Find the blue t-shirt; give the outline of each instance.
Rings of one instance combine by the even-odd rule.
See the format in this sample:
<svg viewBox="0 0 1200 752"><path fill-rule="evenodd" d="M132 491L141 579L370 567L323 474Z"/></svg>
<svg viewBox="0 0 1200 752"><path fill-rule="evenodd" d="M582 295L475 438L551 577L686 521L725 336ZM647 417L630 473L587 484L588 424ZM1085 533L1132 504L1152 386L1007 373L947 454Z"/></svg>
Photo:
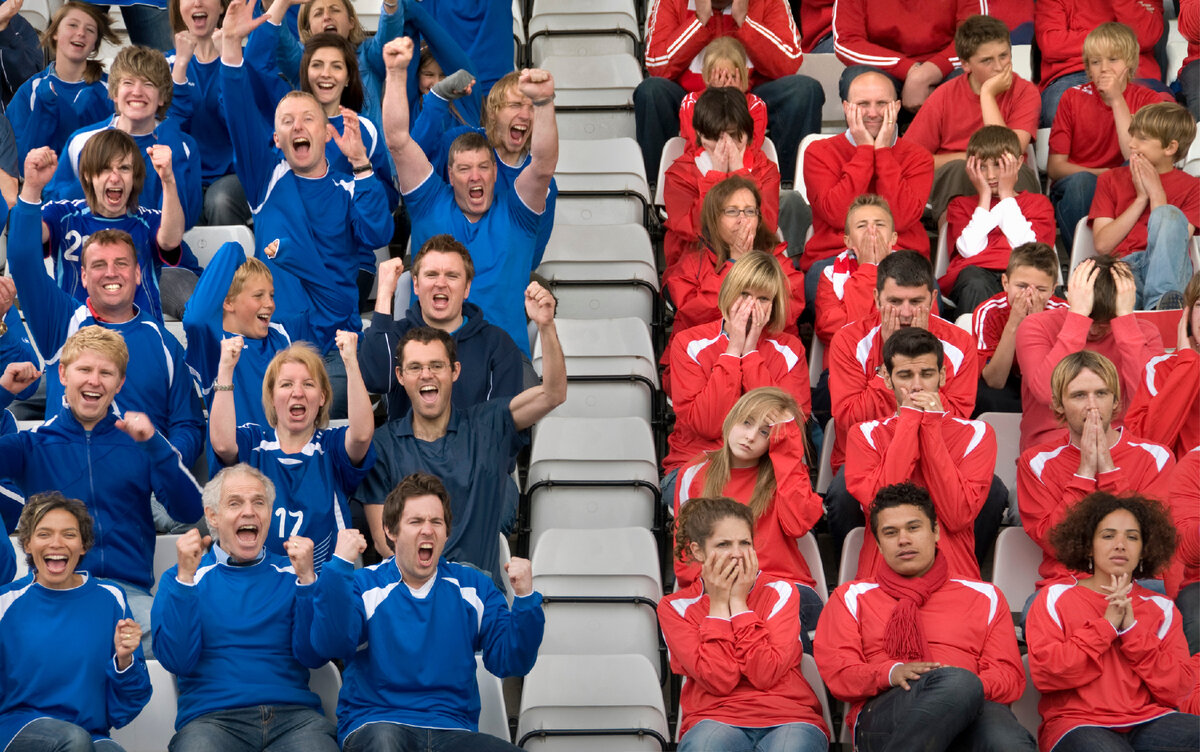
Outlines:
<svg viewBox="0 0 1200 752"><path fill-rule="evenodd" d="M308 537L314 542L313 558L317 573L333 554L338 531L352 526L348 501L375 461L374 446L370 448L359 466L354 465L345 451L346 427L319 429L299 453L287 454L282 451L273 428L254 424L243 424L237 428L238 459L262 471L275 483L276 496L266 548L272 552L286 557L284 542L293 535Z"/></svg>
<svg viewBox="0 0 1200 752"><path fill-rule="evenodd" d="M464 409L452 408L445 436L431 442L419 439L413 434L411 410L405 418L387 423L375 431L374 444L379 458L355 496L365 504L381 504L399 481L412 472L421 471L433 474L442 480L450 497L453 522L443 555L449 560L469 563L491 574L501 588L504 580L499 571L499 534L517 492L507 469L526 442L513 421L510 407L511 399L494 399Z"/></svg>
<svg viewBox="0 0 1200 752"><path fill-rule="evenodd" d="M5 113L12 124L18 147L18 168L23 177L24 157L34 148L49 146L60 155L70 135L79 129L112 116L113 106L108 94L106 75L96 82L65 82L57 77L54 62L40 73L25 81L16 92Z"/></svg>
<svg viewBox="0 0 1200 752"><path fill-rule="evenodd" d="M431 236L447 232L469 249L475 268L469 301L479 306L488 321L506 331L526 356L531 355L524 306L524 291L528 284L541 216L525 205L516 190L505 189L501 180L497 180L492 204L477 222L469 221L455 201L453 189L432 171L418 187L403 195L412 221L412 248L421 248Z"/></svg>

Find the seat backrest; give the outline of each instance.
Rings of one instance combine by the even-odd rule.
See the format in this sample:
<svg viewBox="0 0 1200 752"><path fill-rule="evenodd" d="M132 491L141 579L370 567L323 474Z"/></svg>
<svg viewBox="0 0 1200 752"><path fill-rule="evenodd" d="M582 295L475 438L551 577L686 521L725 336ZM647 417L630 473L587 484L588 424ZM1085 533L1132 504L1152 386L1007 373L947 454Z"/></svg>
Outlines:
<svg viewBox="0 0 1200 752"><path fill-rule="evenodd" d="M476 677L481 704L479 719L479 732L490 735L511 743L511 738L501 678L490 673L484 665L481 654L476 654Z"/></svg>
<svg viewBox="0 0 1200 752"><path fill-rule="evenodd" d="M1027 599L1034 591L1038 577L1038 567L1043 559L1043 551L1019 526L1001 528L995 544L992 581L1001 590L1009 604L1010 611L1017 613L1021 612Z"/></svg>
<svg viewBox="0 0 1200 752"><path fill-rule="evenodd" d="M804 155L809 145L815 141L826 138L835 137L842 134L830 134L818 133L816 134L809 134L802 139L797 152L797 158L794 177L794 189L804 198L805 202L811 204L804 179L803 166Z"/></svg>
<svg viewBox="0 0 1200 752"><path fill-rule="evenodd" d="M864 541L865 527L856 527L849 532L844 540L839 569L839 585L853 580L857 572L859 555Z"/></svg>
<svg viewBox="0 0 1200 752"><path fill-rule="evenodd" d="M665 207L664 191L665 171L685 151L686 141L683 137L676 136L668 139L662 151L656 183L654 203L658 207Z"/></svg>
<svg viewBox="0 0 1200 752"><path fill-rule="evenodd" d="M807 354L809 365L809 376L811 385L817 385L823 370L824 350L824 345L814 331Z"/></svg>
<svg viewBox="0 0 1200 752"><path fill-rule="evenodd" d="M337 701L342 684L341 676L337 668L331 661L316 669L310 669L309 680L309 688L320 697L323 713L331 721L336 722Z"/></svg>
<svg viewBox="0 0 1200 752"><path fill-rule="evenodd" d="M16 568L14 577L14 581L23 577L27 574L29 570L25 553L22 548L16 535L9 536L9 543L14 551Z"/></svg>
<svg viewBox="0 0 1200 752"><path fill-rule="evenodd" d="M147 704L131 723L112 732L112 739L122 746L126 752L163 752L174 734L174 724L176 717L178 693L174 676L153 659L145 662L152 685L152 694Z"/></svg>
<svg viewBox="0 0 1200 752"><path fill-rule="evenodd" d="M1087 259L1098 255L1094 245L1094 238L1092 230L1087 221L1087 217L1082 217L1077 224L1073 241L1068 271L1073 271L1078 264Z"/></svg>
<svg viewBox="0 0 1200 752"><path fill-rule="evenodd" d="M966 312L956 317L955 321L955 325L967 332L973 334L972 322L973 312Z"/></svg>
<svg viewBox="0 0 1200 752"><path fill-rule="evenodd" d="M178 560L177 542L181 536L177 534L163 534L155 537L155 550L153 560L153 572L152 593L156 591L158 582L167 569L177 564Z"/></svg>
<svg viewBox="0 0 1200 752"><path fill-rule="evenodd" d="M545 596L605 596L638 597L657 602L662 592L657 549L652 533L647 528L579 529L549 529L540 536L532 562L534 588Z"/></svg>
<svg viewBox="0 0 1200 752"><path fill-rule="evenodd" d="M818 475L815 490L823 495L828 490L834 475L831 465L831 460L834 443L835 431L834 419L830 418L825 426L818 466Z"/></svg>
<svg viewBox="0 0 1200 752"><path fill-rule="evenodd" d="M995 434L997 446L997 454L994 472L1010 491L1010 496L1016 493L1016 465L1020 452L1020 413L984 412L976 417L991 426Z"/></svg>
<svg viewBox="0 0 1200 752"><path fill-rule="evenodd" d="M811 531L796 539L798 547L815 582L815 588L823 603L828 600L828 588L816 538Z"/></svg>
<svg viewBox="0 0 1200 752"><path fill-rule="evenodd" d="M1040 693L1033 683L1029 666L1029 657L1027 653L1022 658L1026 679L1025 689L1021 697L1011 705L1011 710L1021 724L1036 740L1041 718L1037 708L1040 700Z"/></svg>
<svg viewBox="0 0 1200 752"><path fill-rule="evenodd" d="M244 225L238 225L214 226L196 226L186 232L183 238L196 256L201 268L205 267L224 243L229 242L236 242L240 244L248 257L253 256L255 241L252 231Z"/></svg>
<svg viewBox="0 0 1200 752"><path fill-rule="evenodd" d="M829 730L833 734L833 726L829 702L829 696L818 669L815 659L811 655L804 653L801 660L801 670L802 674L816 695L820 703L824 720Z"/></svg>

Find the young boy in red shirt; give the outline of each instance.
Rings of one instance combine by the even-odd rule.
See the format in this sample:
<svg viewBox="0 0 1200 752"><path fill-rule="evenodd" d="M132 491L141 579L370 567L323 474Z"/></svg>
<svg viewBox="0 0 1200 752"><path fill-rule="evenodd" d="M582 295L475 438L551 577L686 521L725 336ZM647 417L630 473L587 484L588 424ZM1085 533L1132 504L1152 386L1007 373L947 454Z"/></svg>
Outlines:
<svg viewBox="0 0 1200 752"><path fill-rule="evenodd" d="M1188 244L1200 221L1200 180L1174 167L1175 160L1188 151L1196 134L1196 125L1186 108L1173 102L1147 105L1134 114L1129 128L1130 159L1128 165L1111 170L1100 176L1089 214L1096 250L1100 253L1123 258L1132 269L1137 288L1136 310L1182 308L1182 291L1192 273Z"/></svg>
<svg viewBox="0 0 1200 752"><path fill-rule="evenodd" d="M955 32L955 46L964 75L951 80L934 91L918 112L904 138L923 147L933 154L935 170L930 202L934 218L939 218L953 196L972 194L974 189L966 173L966 148L971 135L984 125L999 125L1009 127L1017 134L1023 155L1037 129L1040 100L1036 87L1013 72L1008 28L1002 21L992 17L975 15L965 20ZM1023 165L1018 181L1019 190L1038 191L1038 181L1032 167Z"/></svg>
<svg viewBox="0 0 1200 752"><path fill-rule="evenodd" d="M1138 66L1139 44L1133 29L1121 23L1109 22L1096 27L1084 40L1082 55L1088 81L1065 91L1059 101L1050 136L1047 170L1052 184L1048 195L1055 206L1056 219L1066 247L1071 249L1076 225L1086 215L1094 195L1098 176L1110 169L1121 166L1129 157L1129 124L1133 113L1148 104L1170 100L1169 96L1133 81Z"/></svg>
<svg viewBox="0 0 1200 752"><path fill-rule="evenodd" d="M981 376L976 399L976 414L984 412L1021 412L1020 372L1015 359L1017 329L1027 316L1045 310L1066 307L1066 302L1052 295L1058 274L1058 256L1052 244L1034 242L1016 246L1009 257L1007 269L1001 275L1002 291L986 300L973 310L972 331L975 337Z"/></svg>
<svg viewBox="0 0 1200 752"><path fill-rule="evenodd" d="M1019 139L1012 130L1003 126L986 125L972 135L968 144L966 172L978 196L957 196L949 203L946 233L951 246L947 271L939 281L942 293L952 299L958 313L966 313L1002 289L1001 277L1008 264L1010 254L1015 246L1033 242L1054 243L1056 230L1051 204L1045 196L1037 192L1015 190L1022 158Z"/></svg>

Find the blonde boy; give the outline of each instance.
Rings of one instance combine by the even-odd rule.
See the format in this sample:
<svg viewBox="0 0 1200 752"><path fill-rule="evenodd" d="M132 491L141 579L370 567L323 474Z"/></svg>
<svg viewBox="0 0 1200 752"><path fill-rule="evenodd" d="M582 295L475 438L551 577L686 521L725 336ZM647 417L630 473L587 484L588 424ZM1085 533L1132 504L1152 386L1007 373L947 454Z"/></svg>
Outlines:
<svg viewBox="0 0 1200 752"><path fill-rule="evenodd" d="M764 141L767 118L767 109L762 99L749 92L749 75L748 60L745 49L737 39L727 36L715 39L705 47L702 56L701 72L705 87L733 87L744 93L754 124L751 142L754 147L761 149ZM688 145L696 142L693 121L695 102L703 90L688 93L682 101L679 112L680 134Z"/></svg>

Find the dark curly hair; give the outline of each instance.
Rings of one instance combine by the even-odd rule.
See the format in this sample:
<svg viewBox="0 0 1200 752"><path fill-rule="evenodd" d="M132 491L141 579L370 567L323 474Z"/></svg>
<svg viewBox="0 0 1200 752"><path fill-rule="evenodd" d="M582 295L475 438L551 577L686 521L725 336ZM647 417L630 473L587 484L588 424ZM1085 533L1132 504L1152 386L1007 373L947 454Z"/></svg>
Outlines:
<svg viewBox="0 0 1200 752"><path fill-rule="evenodd" d="M1072 570L1088 571L1091 565L1094 536L1099 525L1104 518L1115 511L1123 509L1134 515L1141 531L1142 549L1139 563L1140 577L1152 577L1167 567L1176 548L1177 534L1169 513L1159 501L1136 494L1117 496L1101 490L1088 495L1070 508L1063 520L1050 531L1049 539L1059 561Z"/></svg>
<svg viewBox="0 0 1200 752"><path fill-rule="evenodd" d="M732 517L744 521L751 531L752 538L755 526L754 516L749 507L727 497L702 497L689 500L682 506L676 519L674 557L685 564L690 558L690 543L694 541L703 548L711 534L716 523L726 518Z"/></svg>

